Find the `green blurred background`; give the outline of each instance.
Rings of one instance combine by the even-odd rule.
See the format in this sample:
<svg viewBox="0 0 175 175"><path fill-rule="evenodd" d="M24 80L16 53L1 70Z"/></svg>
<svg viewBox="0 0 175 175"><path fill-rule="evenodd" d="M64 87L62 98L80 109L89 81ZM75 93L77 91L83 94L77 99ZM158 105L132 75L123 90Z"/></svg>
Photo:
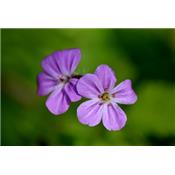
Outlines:
<svg viewBox="0 0 175 175"><path fill-rule="evenodd" d="M175 30L165 29L1 29L2 83L2 87L1 91L2 99L2 122L2 145L175 145ZM68 48L81 48L82 56L81 62L76 72L82 74L94 71L99 64L107 64L113 68L116 73L119 82L129 78L133 80L133 87L138 95L138 100L135 105L127 106L121 105L127 114L128 120L125 128L120 131L110 132L105 129L102 124L95 127L89 127L78 122L76 114L76 109L81 102L71 104L69 111L61 116L55 116L48 112L45 106L45 101L47 97L38 97L36 93L36 78L38 73L42 71L40 64L42 59L46 56L57 50L67 49Z"/></svg>

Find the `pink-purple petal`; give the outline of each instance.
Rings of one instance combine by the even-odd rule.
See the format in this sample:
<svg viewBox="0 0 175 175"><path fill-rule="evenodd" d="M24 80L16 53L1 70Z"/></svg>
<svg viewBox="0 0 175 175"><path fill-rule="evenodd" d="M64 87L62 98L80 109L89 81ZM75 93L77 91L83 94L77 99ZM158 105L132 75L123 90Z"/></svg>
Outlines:
<svg viewBox="0 0 175 175"><path fill-rule="evenodd" d="M57 81L47 74L43 72L42 72L38 75L37 80L37 92L39 96L43 96L47 95L54 90L57 84Z"/></svg>
<svg viewBox="0 0 175 175"><path fill-rule="evenodd" d="M55 115L57 115L61 114L65 112L69 109L70 101L69 97L67 95L62 88L61 86L60 88L58 88L53 92L51 94L48 98L46 102L46 105L49 111Z"/></svg>
<svg viewBox="0 0 175 175"><path fill-rule="evenodd" d="M58 65L60 70L63 75L67 75L70 76L75 70L80 61L81 57L81 54L80 49L69 49L67 50L59 51L54 53L53 56L55 58L57 58L57 65Z"/></svg>
<svg viewBox="0 0 175 175"><path fill-rule="evenodd" d="M104 90L100 81L96 75L94 74L86 74L86 75L79 79L79 80L77 84L77 90L80 95L87 98L95 98L99 96L97 95L100 95Z"/></svg>
<svg viewBox="0 0 175 175"><path fill-rule="evenodd" d="M109 131L113 131L122 129L124 127L127 120L127 118L125 112L116 104L110 103L112 104L105 104L103 108L103 115L102 120L103 124L107 130L108 129Z"/></svg>
<svg viewBox="0 0 175 175"><path fill-rule="evenodd" d="M78 93L76 87L78 81L79 80L74 78L72 79L65 85L64 89L67 95L71 101L71 102L75 102L80 100L81 98L81 97Z"/></svg>
<svg viewBox="0 0 175 175"><path fill-rule="evenodd" d="M114 73L112 69L107 65L102 65L98 66L95 72L95 73L98 77L102 83L103 87L105 90L109 90L109 89L113 88L116 82L116 78Z"/></svg>
<svg viewBox="0 0 175 175"><path fill-rule="evenodd" d="M61 73L61 72L57 64L58 58L53 57L53 55L50 55L46 57L41 63L41 65L44 71L45 72L49 75L55 78L56 79L58 78Z"/></svg>
<svg viewBox="0 0 175 175"><path fill-rule="evenodd" d="M134 104L137 100L137 96L132 88L132 85L131 80L126 80L122 82L113 89L111 90L111 94L113 94L114 100L116 103L125 104Z"/></svg>
<svg viewBox="0 0 175 175"><path fill-rule="evenodd" d="M94 100L89 100L83 103L78 107L77 112L78 120L83 124L89 125L90 126L94 126L98 125L101 121L102 115L102 105L100 105L98 101Z"/></svg>

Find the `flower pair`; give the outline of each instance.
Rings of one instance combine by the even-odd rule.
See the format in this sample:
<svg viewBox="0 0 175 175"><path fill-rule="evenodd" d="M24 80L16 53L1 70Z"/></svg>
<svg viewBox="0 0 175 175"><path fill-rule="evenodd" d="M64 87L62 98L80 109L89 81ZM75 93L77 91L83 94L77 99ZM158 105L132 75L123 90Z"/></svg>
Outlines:
<svg viewBox="0 0 175 175"><path fill-rule="evenodd" d="M70 49L68 50L58 51L47 57L43 60L41 64L44 71L39 74L37 79L38 95L43 96L50 94L46 102L47 107L50 112L56 115L60 115L68 110L71 102L79 101L83 97L90 99L83 103L78 107L77 112L78 120L82 123L91 126L96 126L102 121L106 129L111 130L119 130L124 127L127 119L125 112L118 106L118 103L123 104L132 104L136 102L137 98L135 93L132 88L130 80L126 80L121 83L115 87L116 79L115 75L111 68L106 65L102 65L98 66L94 74L87 74L83 76L75 75L74 72L76 68L80 61L81 57L80 49Z"/></svg>

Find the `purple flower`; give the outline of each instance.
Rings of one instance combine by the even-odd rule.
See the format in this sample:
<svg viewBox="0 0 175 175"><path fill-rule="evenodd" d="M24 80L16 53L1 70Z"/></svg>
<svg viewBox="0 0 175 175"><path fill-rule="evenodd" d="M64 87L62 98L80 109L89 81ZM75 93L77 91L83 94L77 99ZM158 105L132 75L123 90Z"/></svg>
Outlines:
<svg viewBox="0 0 175 175"><path fill-rule="evenodd" d="M116 82L116 78L111 68L106 65L100 65L96 70L95 74L87 74L80 79L77 84L77 89L78 93L84 97L88 98L89 100L83 103L78 107L77 111L77 115L80 122L87 125L92 126L96 126L102 121L106 129L111 130L119 130L125 126L127 119L125 112L121 109L117 103L124 104L131 104L136 103L137 97L131 86L131 80L125 80L115 87L114 86Z"/></svg>
<svg viewBox="0 0 175 175"><path fill-rule="evenodd" d="M57 115L61 114L67 111L69 107L71 102L79 101L81 98L81 96L77 94L76 87L76 86L78 79L74 75L73 73L75 70L80 61L81 55L80 50L78 49L72 49L68 50L58 51L48 56L42 61L41 65L44 71L39 74L37 79L37 83L38 87L37 86L38 95L43 96L50 94L46 102L46 105L49 111L54 114Z"/></svg>

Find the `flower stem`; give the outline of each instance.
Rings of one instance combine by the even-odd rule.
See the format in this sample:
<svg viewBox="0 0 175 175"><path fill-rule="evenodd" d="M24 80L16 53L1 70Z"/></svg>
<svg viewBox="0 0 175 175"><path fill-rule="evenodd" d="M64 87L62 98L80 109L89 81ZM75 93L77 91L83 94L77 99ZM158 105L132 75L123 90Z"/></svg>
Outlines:
<svg viewBox="0 0 175 175"><path fill-rule="evenodd" d="M72 78L76 78L79 79L84 75L72 75Z"/></svg>

